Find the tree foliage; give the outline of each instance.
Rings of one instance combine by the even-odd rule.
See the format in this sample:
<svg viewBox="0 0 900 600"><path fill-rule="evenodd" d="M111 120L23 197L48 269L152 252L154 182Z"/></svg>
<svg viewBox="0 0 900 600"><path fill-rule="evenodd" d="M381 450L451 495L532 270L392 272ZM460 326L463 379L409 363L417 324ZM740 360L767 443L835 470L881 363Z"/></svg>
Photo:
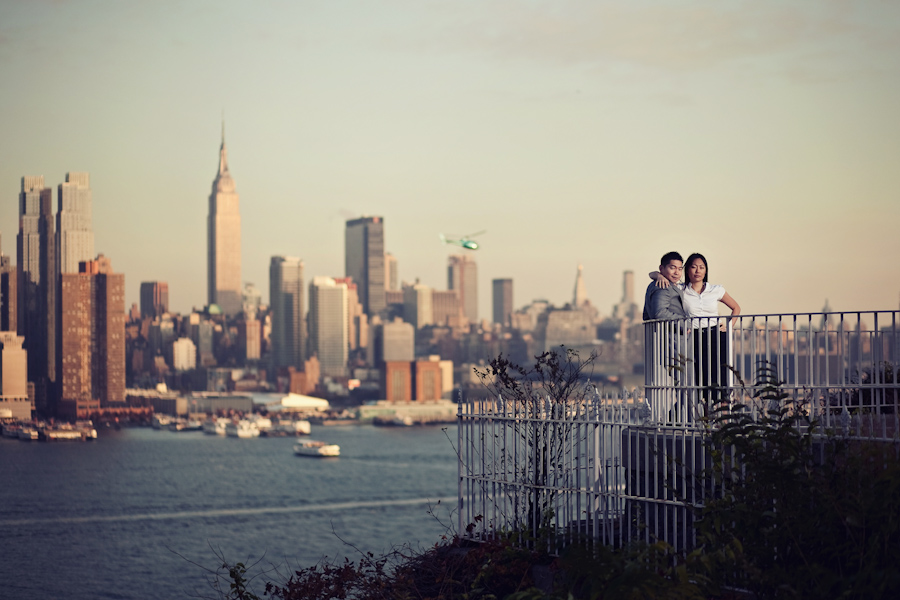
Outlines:
<svg viewBox="0 0 900 600"><path fill-rule="evenodd" d="M865 598L888 597L887 593L900 591L900 467L897 444L840 436L822 429L818 421L810 418L805 406L783 392L773 367L765 368L752 405L723 403L717 407L708 441L714 459L712 473L724 492L704 507L697 527L702 551L722 560L723 574L729 583L754 591L762 597L807 598Z"/></svg>

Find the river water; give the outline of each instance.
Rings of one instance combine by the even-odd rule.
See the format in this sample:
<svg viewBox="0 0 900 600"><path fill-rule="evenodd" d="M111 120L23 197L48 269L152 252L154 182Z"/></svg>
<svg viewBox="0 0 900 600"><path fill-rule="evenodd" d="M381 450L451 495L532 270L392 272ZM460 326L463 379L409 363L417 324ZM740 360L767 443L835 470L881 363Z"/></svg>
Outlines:
<svg viewBox="0 0 900 600"><path fill-rule="evenodd" d="M312 437L341 445L341 457L332 459L301 458L292 453L293 438L228 439L196 432L170 432L141 428L101 431L98 441L85 443L42 443L0 439L0 597L9 600L21 598L128 599L214 597L204 569L217 569L220 555L233 562L258 563L253 572L276 569L284 573L316 564L323 556L357 558L357 551L378 553L404 543L425 547L435 544L453 521L448 510L455 505L457 492L456 427L381 428L369 426L314 427ZM277 573L271 572L260 579L278 579Z"/></svg>

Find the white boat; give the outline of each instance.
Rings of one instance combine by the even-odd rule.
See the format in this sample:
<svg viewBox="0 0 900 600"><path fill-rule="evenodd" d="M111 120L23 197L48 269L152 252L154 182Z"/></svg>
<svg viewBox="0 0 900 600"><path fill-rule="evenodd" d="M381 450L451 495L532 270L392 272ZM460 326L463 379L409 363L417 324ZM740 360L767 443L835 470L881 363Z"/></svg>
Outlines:
<svg viewBox="0 0 900 600"><path fill-rule="evenodd" d="M210 417L203 423L202 428L204 433L212 435L217 435L226 436L226 427L231 421L231 419L224 417Z"/></svg>
<svg viewBox="0 0 900 600"><path fill-rule="evenodd" d="M272 428L273 424L270 418L254 414L248 417L248 420L255 424L262 434L268 431Z"/></svg>
<svg viewBox="0 0 900 600"><path fill-rule="evenodd" d="M254 422L243 419L237 422L231 422L226 425L226 435L230 437L247 438L260 437L260 430Z"/></svg>
<svg viewBox="0 0 900 600"><path fill-rule="evenodd" d="M202 428L202 422L196 419L180 419L170 424L168 428L172 431L180 432L185 431L200 431Z"/></svg>
<svg viewBox="0 0 900 600"><path fill-rule="evenodd" d="M81 441L85 439L86 433L82 430L78 430L71 428L59 428L57 429L45 429L43 432L43 436L46 441Z"/></svg>
<svg viewBox="0 0 900 600"><path fill-rule="evenodd" d="M340 446L333 444L328 444L322 441L308 440L304 440L295 444L293 448L295 454L303 456L324 457L337 457L340 453Z"/></svg>
<svg viewBox="0 0 900 600"><path fill-rule="evenodd" d="M84 440L96 440L98 436L96 428L95 429L91 420L77 420L73 428L84 433Z"/></svg>
<svg viewBox="0 0 900 600"><path fill-rule="evenodd" d="M277 435L287 435L291 436L308 435L311 433L311 423L307 420L291 420L283 419L278 421L278 423L274 425L272 431Z"/></svg>
<svg viewBox="0 0 900 600"><path fill-rule="evenodd" d="M407 427L411 427L415 424L411 416L397 414L391 419L390 423L395 426Z"/></svg>
<svg viewBox="0 0 900 600"><path fill-rule="evenodd" d="M158 413L154 414L151 422L154 429L163 429L168 427L174 420L171 416L164 414Z"/></svg>

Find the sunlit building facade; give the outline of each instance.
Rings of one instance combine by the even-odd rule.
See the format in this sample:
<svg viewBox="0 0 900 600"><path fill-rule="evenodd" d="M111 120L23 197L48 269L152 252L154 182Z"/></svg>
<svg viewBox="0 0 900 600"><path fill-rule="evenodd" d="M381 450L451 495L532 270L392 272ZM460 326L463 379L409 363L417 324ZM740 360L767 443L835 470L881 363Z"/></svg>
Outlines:
<svg viewBox="0 0 900 600"><path fill-rule="evenodd" d="M309 288L309 307L308 324L310 344L310 350L317 355L322 375L342 377L348 375L349 344L347 311L348 307L348 296L346 283L337 283L332 277L314 277Z"/></svg>
<svg viewBox="0 0 900 600"><path fill-rule="evenodd" d="M241 280L241 219L239 209L239 199L234 181L229 171L223 129L218 171L213 183L209 203L208 226L208 303L218 305L224 314L231 316L238 314L242 309Z"/></svg>

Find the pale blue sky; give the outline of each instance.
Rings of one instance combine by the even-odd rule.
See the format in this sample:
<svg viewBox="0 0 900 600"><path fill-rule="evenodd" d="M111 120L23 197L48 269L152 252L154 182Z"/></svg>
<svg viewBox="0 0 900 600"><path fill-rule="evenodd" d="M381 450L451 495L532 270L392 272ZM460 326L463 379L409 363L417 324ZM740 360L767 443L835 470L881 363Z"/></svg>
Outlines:
<svg viewBox="0 0 900 600"><path fill-rule="evenodd" d="M343 275L343 222L348 215L371 214L385 217L387 249L398 257L401 277L445 289L447 249L437 236L487 230L478 253L481 316L490 318L490 279L513 277L517 307L541 296L561 305L571 297L577 265L582 262L589 296L604 314L621 297L621 271L636 271L639 297L647 273L669 249L707 254L712 280L725 286L748 313L818 311L827 297L835 310L898 309L900 291L900 3L883 1L671 1L649 2L355 0L308 2L120 2L112 1L0 2L0 226L4 253L15 255L16 205L21 175L42 174L54 189L69 170L91 172L96 245L126 277L127 304L137 300L141 280L168 280L173 310L205 305L207 201L216 167L223 109L230 164L241 200L244 280L254 282L268 298L268 261L276 253L303 257L307 275Z"/></svg>

